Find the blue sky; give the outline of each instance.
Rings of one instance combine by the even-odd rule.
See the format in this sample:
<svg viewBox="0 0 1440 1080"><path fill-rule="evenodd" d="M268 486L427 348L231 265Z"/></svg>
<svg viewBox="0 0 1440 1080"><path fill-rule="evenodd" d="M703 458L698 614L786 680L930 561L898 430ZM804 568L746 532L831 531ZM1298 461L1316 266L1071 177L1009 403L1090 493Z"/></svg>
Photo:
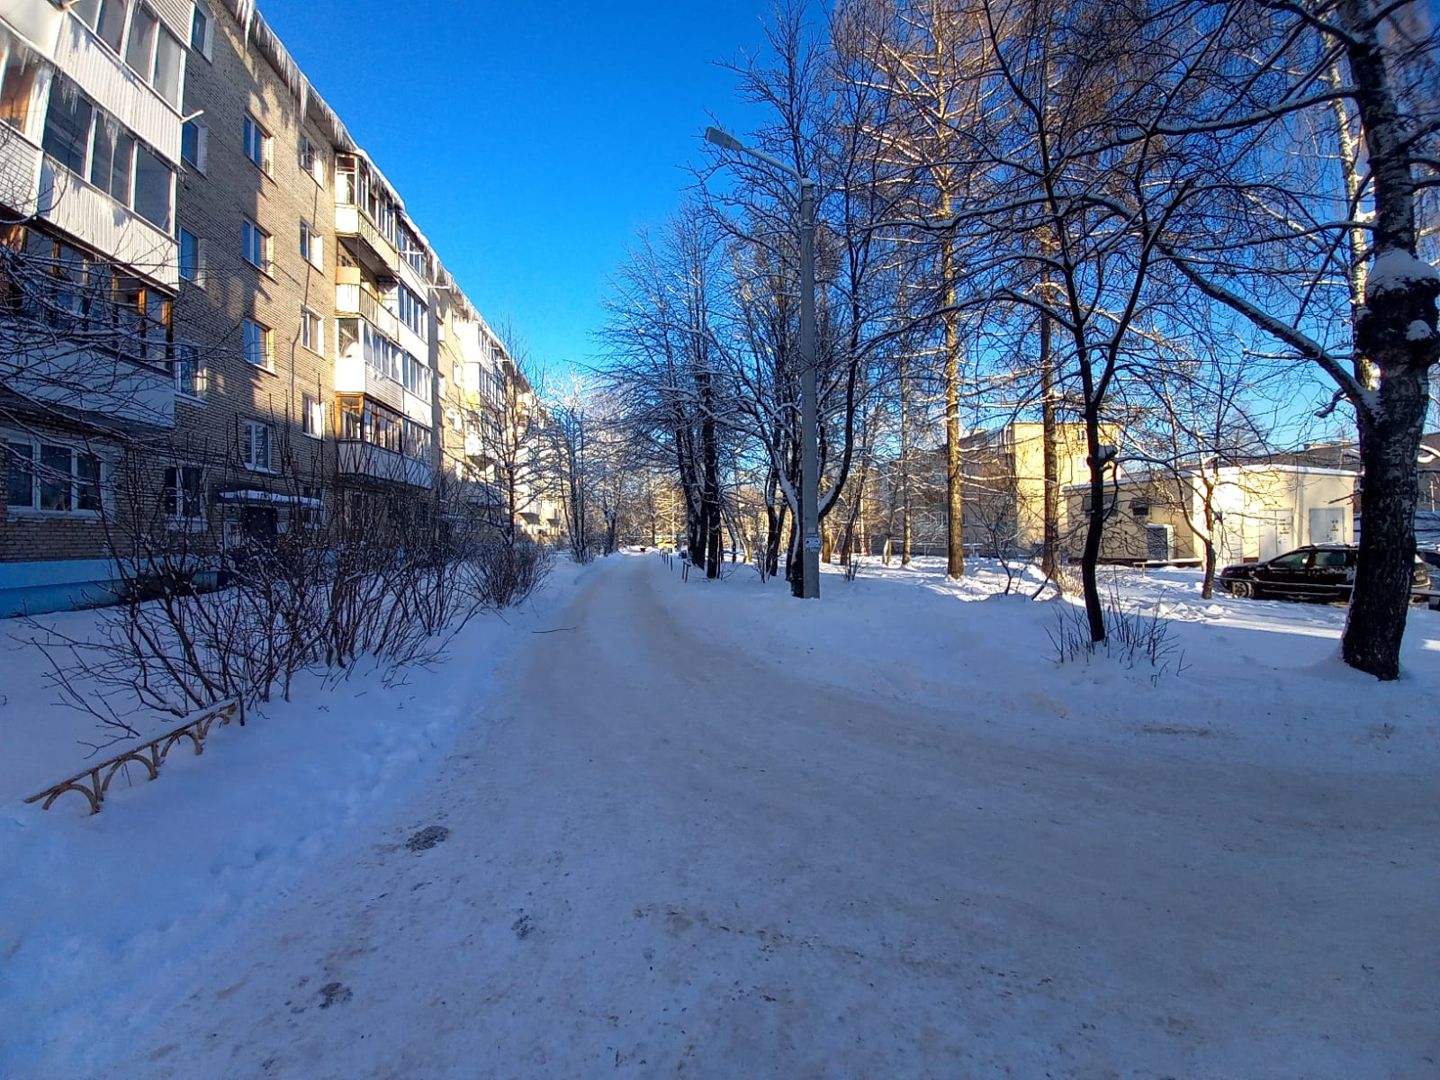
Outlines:
<svg viewBox="0 0 1440 1080"><path fill-rule="evenodd" d="M746 111L735 96L735 76L715 63L759 50L771 0L646 0L638 3L508 2L395 3L391 0L262 0L260 8L315 85L397 187L409 210L476 305L495 327L511 319L535 360L550 368L592 360L607 282L639 227L663 223L691 181L685 166L700 159L698 136L711 114L743 131Z"/></svg>

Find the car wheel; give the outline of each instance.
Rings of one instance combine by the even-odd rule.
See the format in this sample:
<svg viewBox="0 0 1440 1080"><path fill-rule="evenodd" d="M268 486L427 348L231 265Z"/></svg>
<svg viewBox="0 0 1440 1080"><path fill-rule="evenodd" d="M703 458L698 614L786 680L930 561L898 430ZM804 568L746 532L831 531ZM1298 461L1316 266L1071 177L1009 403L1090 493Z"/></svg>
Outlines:
<svg viewBox="0 0 1440 1080"><path fill-rule="evenodd" d="M1252 581L1241 579L1229 582L1229 590L1234 597L1241 598L1245 598L1252 599L1257 597L1258 591Z"/></svg>

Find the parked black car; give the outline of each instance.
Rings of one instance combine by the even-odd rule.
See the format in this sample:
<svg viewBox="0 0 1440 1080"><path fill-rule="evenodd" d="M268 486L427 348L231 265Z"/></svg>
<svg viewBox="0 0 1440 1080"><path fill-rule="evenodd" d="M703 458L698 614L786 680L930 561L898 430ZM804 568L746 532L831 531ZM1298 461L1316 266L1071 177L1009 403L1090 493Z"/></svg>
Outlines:
<svg viewBox="0 0 1440 1080"><path fill-rule="evenodd" d="M1232 595L1240 597L1269 597L1293 599L1348 600L1353 586L1358 548L1352 545L1312 545L1299 548L1263 562L1227 566L1221 572L1221 581ZM1425 562L1416 557L1413 586L1417 589L1429 588L1429 576Z"/></svg>

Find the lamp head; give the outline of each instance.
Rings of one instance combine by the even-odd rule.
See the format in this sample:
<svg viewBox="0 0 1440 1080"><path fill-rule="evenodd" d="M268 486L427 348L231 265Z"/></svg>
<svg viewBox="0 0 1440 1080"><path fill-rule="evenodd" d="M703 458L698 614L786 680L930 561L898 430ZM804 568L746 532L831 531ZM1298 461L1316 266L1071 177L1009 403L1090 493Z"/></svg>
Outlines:
<svg viewBox="0 0 1440 1080"><path fill-rule="evenodd" d="M736 152L742 152L745 148L739 139L727 132L714 126L708 126L705 132L705 137L707 141L722 148Z"/></svg>

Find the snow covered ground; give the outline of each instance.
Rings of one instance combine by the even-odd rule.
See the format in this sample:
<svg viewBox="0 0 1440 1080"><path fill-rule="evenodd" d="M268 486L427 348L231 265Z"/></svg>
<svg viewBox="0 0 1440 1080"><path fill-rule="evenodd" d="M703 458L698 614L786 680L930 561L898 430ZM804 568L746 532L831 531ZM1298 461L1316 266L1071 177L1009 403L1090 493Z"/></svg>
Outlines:
<svg viewBox="0 0 1440 1080"><path fill-rule="evenodd" d="M67 1060L91 1034L100 1013L122 1022L136 988L149 982L160 993L175 962L200 956L284 890L331 847L410 792L451 744L458 724L478 719L497 671L569 601L578 581L593 570L559 562L542 590L518 608L481 617L464 628L435 670L409 669L398 681L362 664L348 679L331 684L313 677L298 679L291 701L256 706L243 728L216 728L199 758L184 743L172 752L153 784L138 767L114 780L101 815L91 818L84 798L67 793L48 812L22 802L27 796L123 750L123 743L92 753L90 747L111 738L95 719L63 705L44 677L49 665L29 642L49 626L79 638L98 619L94 610L43 616L36 627L22 620L0 620L0 868L0 1077L55 1075L47 1062ZM140 717L134 721L142 735L175 726L174 717Z"/></svg>
<svg viewBox="0 0 1440 1080"><path fill-rule="evenodd" d="M213 751L119 797L98 818L0 803L0 1076L178 1076L944 1076L1411 1077L1437 1074L1436 774L1440 759L1440 613L1413 611L1403 681L1382 685L1345 669L1334 656L1343 608L1199 598L1197 574L1119 574L1125 602L1164 615L1185 667L1165 673L1105 660L1057 665L1049 638L1059 605L1002 596L991 566L952 585L933 561L825 577L819 603L801 603L741 566L725 582L681 581L652 554L606 561L510 625L481 624L445 667L386 693L367 681L309 693L242 731L216 734Z"/></svg>

